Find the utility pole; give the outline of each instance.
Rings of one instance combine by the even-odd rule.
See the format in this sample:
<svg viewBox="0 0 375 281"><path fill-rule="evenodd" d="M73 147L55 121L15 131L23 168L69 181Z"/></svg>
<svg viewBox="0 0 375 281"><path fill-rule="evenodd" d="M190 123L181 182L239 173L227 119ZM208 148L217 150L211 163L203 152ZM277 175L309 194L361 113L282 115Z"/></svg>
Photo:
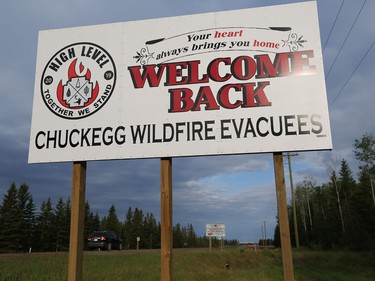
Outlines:
<svg viewBox="0 0 375 281"><path fill-rule="evenodd" d="M295 236L296 248L299 248L299 238L297 220L296 214L295 195L294 190L292 173L291 162L291 156L296 156L299 154L290 154L288 151L287 155L289 171L290 181L291 188L292 202L293 221Z"/></svg>
<svg viewBox="0 0 375 281"><path fill-rule="evenodd" d="M264 238L265 244L267 247L268 242L267 244L267 240L266 225L266 221L263 221L264 229Z"/></svg>

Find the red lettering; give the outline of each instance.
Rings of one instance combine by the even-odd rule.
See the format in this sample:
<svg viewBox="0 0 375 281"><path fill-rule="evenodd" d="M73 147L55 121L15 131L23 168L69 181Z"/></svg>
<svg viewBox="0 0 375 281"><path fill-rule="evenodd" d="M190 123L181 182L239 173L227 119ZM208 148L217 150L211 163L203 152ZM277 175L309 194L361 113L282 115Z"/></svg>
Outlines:
<svg viewBox="0 0 375 281"><path fill-rule="evenodd" d="M304 51L291 53L291 62L293 73L300 74L315 74L316 72L316 66L310 66L309 63L309 58L313 58L314 54L313 50L306 50L308 51ZM304 68L307 67L307 70Z"/></svg>
<svg viewBox="0 0 375 281"><path fill-rule="evenodd" d="M157 65L153 65L137 66L127 67L130 72L132 78L133 84L135 88L143 88L145 84L146 80L147 80L150 87L158 87L160 83L164 70L165 66L165 64L164 64ZM158 67L158 71L156 73L155 70L156 67ZM142 67L142 75L140 70Z"/></svg>
<svg viewBox="0 0 375 281"><path fill-rule="evenodd" d="M233 62L231 67L231 71L234 77L239 80L246 80L250 79L255 75L257 68L256 64L253 58L252 58L248 56L241 56L236 58Z"/></svg>
<svg viewBox="0 0 375 281"><path fill-rule="evenodd" d="M227 109L234 109L240 107L244 108L248 107L271 106L272 103L270 103L263 89L271 83L267 81L262 81L264 82L237 84L228 84L221 87L218 91L216 100L210 86L201 86L195 98L193 98L193 91L188 88L169 89L170 97L170 107L169 112L172 113L178 112L197 111L201 111L201 105L205 105L204 110L216 110L220 109L220 106ZM236 93L240 98L235 99Z"/></svg>
<svg viewBox="0 0 375 281"><path fill-rule="evenodd" d="M187 68L187 62L178 62L176 63L171 63L167 65L166 76L166 81L164 85L167 86L186 84L188 79L186 76L182 76L182 70Z"/></svg>
<svg viewBox="0 0 375 281"><path fill-rule="evenodd" d="M231 74L227 73L223 76L220 76L219 71L219 65L222 61L225 65L230 65L231 63L231 58L229 57L225 57L227 58L218 58L211 61L207 68L207 71L209 76L211 80L218 82L224 82L230 79L232 76Z"/></svg>
<svg viewBox="0 0 375 281"><path fill-rule="evenodd" d="M187 88L180 88L178 89L171 89L169 90L170 96L170 108L168 112L172 113L175 112L184 112L189 111L193 108L194 104L193 100L192 99L193 93L191 89Z"/></svg>
<svg viewBox="0 0 375 281"><path fill-rule="evenodd" d="M237 99L235 103L231 103L230 101L229 94L230 89L234 89L236 91L241 91L241 84L229 84L224 86L219 90L218 95L218 101L221 106L228 109L234 109L242 105L242 101L238 100Z"/></svg>
<svg viewBox="0 0 375 281"><path fill-rule="evenodd" d="M284 76L290 75L289 62L289 54L291 53L278 53L280 54L276 54L273 64L267 54L254 56L254 57L257 61L257 75L254 77L258 79L261 78L273 77Z"/></svg>
<svg viewBox="0 0 375 281"><path fill-rule="evenodd" d="M283 53L276 54L273 63L268 54L254 56L257 62L257 74L254 78L278 77L282 76L297 75L314 74L316 71L316 66L310 65L309 58L314 58L314 53L311 49L306 51Z"/></svg>
<svg viewBox="0 0 375 281"><path fill-rule="evenodd" d="M195 102L192 111L200 111L200 107L202 104L206 105L206 108L204 109L209 110L220 109L209 86L203 86L202 88L201 86L199 91Z"/></svg>
<svg viewBox="0 0 375 281"><path fill-rule="evenodd" d="M209 78L207 74L204 74L202 78L199 78L199 67L200 61L189 61L188 63L187 61L188 67L188 83L190 84L205 83L209 82Z"/></svg>
<svg viewBox="0 0 375 281"><path fill-rule="evenodd" d="M263 81L265 82L258 82L257 87L254 91L255 83L248 83L242 84L243 90L243 102L242 107L266 106L271 106L272 103L268 101L267 97L263 89L271 83L267 81Z"/></svg>
<svg viewBox="0 0 375 281"><path fill-rule="evenodd" d="M170 86L203 83L209 83L210 81L223 82L227 81L233 77L239 80L249 80L255 76L256 79L269 78L294 75L311 74L316 73L316 66L310 64L310 58L314 58L314 53L311 49L306 51L282 53L277 53L272 61L268 54L255 55L254 58L247 56L239 56L232 61L231 57L221 58L217 58L211 61L206 68L206 72L200 75L200 61L195 61L179 62L156 65L134 66L128 68L135 88L143 88L147 81L150 87L159 87L165 69L166 74L164 86ZM223 65L228 66L226 69Z"/></svg>

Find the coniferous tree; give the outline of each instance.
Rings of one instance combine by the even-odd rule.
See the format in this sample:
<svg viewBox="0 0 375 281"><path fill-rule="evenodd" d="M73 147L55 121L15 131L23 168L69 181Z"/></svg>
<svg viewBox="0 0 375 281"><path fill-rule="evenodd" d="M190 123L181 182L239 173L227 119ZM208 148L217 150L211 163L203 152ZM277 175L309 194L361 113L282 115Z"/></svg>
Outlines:
<svg viewBox="0 0 375 281"><path fill-rule="evenodd" d="M37 219L37 227L39 242L39 249L42 251L54 251L56 243L55 242L55 238L56 228L54 222L54 215L52 206L50 198L48 198L47 201L43 201L40 209L40 213Z"/></svg>
<svg viewBox="0 0 375 281"><path fill-rule="evenodd" d="M133 241L131 240L133 224L133 212L131 208L132 207L129 207L126 213L125 218L123 230L122 234L122 238L126 249L127 248L130 249L132 245Z"/></svg>
<svg viewBox="0 0 375 281"><path fill-rule="evenodd" d="M145 247L150 249L155 248L155 244L157 237L157 232L156 234L157 228L157 223L155 218L153 214L151 213L146 213L146 216L144 217L143 228L143 236L142 234L145 243Z"/></svg>
<svg viewBox="0 0 375 281"><path fill-rule="evenodd" d="M24 183L17 190L16 184L12 183L6 194L4 195L2 204L0 208L0 251L26 251L32 246L33 240L33 234L35 222L35 208L33 202L32 196L28 190L28 186Z"/></svg>
<svg viewBox="0 0 375 281"><path fill-rule="evenodd" d="M178 248L183 248L184 242L184 237L182 229L180 224L178 222L173 228L173 247Z"/></svg>
<svg viewBox="0 0 375 281"><path fill-rule="evenodd" d="M192 224L188 224L187 231L188 231L187 238L187 246L190 247L194 247L198 246L196 244L197 237Z"/></svg>
<svg viewBox="0 0 375 281"><path fill-rule="evenodd" d="M134 248L136 248L137 242L138 236L140 240L140 248L145 248L145 237L143 237L143 221L144 219L143 212L141 209L135 208L133 216L133 220L132 224L131 235L130 239L132 240L134 244Z"/></svg>
<svg viewBox="0 0 375 281"><path fill-rule="evenodd" d="M34 231L35 219L35 208L32 197L31 193L29 191L29 187L25 184L21 184L18 190L17 197L17 206L19 218L17 223L18 227L18 237L17 242L18 246L18 250L23 252L27 251L32 247Z"/></svg>
<svg viewBox="0 0 375 281"><path fill-rule="evenodd" d="M89 203L90 202L86 201L85 206L85 211L84 236L85 241L91 233L96 230L100 230L94 226L94 214L91 212Z"/></svg>
<svg viewBox="0 0 375 281"><path fill-rule="evenodd" d="M18 246L16 241L17 237L17 222L19 218L19 213L17 209L17 188L15 183L12 183L7 192L3 197L3 203L0 209L0 251L18 251Z"/></svg>
<svg viewBox="0 0 375 281"><path fill-rule="evenodd" d="M111 205L111 206L108 212L108 216L106 217L105 218L102 223L103 229L104 230L113 231L118 235L122 234L121 233L121 226L120 222L116 213L116 210L114 205Z"/></svg>
<svg viewBox="0 0 375 281"><path fill-rule="evenodd" d="M65 240L63 243L67 246L67 249L69 249L70 237L71 218L71 202L70 198L68 198L65 203L64 213L64 222L65 228L64 232L66 233L66 236L64 236Z"/></svg>
<svg viewBox="0 0 375 281"><path fill-rule="evenodd" d="M63 200L61 197L56 205L54 212L54 219L56 232L55 233L55 247L56 251L65 251L69 249L70 223L70 216L67 205L68 203L63 202Z"/></svg>

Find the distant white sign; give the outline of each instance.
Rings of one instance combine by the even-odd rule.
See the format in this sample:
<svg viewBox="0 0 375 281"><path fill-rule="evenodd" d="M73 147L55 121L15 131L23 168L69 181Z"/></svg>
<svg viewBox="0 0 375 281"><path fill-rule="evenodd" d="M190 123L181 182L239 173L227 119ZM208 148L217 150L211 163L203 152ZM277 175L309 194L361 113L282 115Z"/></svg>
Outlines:
<svg viewBox="0 0 375 281"><path fill-rule="evenodd" d="M206 224L206 236L209 237L225 237L225 224Z"/></svg>
<svg viewBox="0 0 375 281"><path fill-rule="evenodd" d="M29 155L29 163L188 156L314 150L332 149L332 145L321 50L316 1L301 3L214 13L45 31L39 33L37 60Z"/></svg>

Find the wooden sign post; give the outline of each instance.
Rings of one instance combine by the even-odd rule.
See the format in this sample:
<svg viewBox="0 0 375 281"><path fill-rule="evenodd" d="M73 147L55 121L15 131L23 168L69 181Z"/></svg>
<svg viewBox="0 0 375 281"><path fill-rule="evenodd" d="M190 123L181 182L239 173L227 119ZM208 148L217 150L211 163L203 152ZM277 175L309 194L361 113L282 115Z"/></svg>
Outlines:
<svg viewBox="0 0 375 281"><path fill-rule="evenodd" d="M294 276L292 254L290 235L288 216L287 202L286 195L285 180L282 153L273 153L274 168L276 187L276 191L279 223L281 244L284 276L284 281L294 281Z"/></svg>
<svg viewBox="0 0 375 281"><path fill-rule="evenodd" d="M83 279L82 269L83 261L84 228L84 220L85 200L86 178L86 161L80 162L74 162L73 167L72 192L71 226L70 231L69 261L68 268L68 281L82 281Z"/></svg>
<svg viewBox="0 0 375 281"><path fill-rule="evenodd" d="M172 159L168 157L169 158L161 158L161 162L160 166L161 172L161 234L161 280L165 281L169 281L173 280L172 262L173 246L173 240L172 199Z"/></svg>

